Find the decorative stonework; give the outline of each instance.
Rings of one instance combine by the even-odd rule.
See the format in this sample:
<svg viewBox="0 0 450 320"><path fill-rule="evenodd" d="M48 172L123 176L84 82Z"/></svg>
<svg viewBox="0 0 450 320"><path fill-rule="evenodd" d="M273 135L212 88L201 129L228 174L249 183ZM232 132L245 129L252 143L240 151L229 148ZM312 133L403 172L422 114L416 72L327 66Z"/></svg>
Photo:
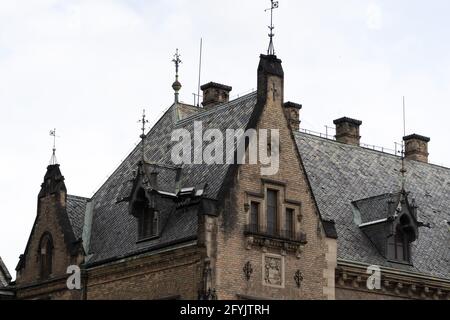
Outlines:
<svg viewBox="0 0 450 320"><path fill-rule="evenodd" d="M284 258L280 256L272 255L263 255L263 274L264 278L262 283L267 286L280 287L284 287Z"/></svg>
<svg viewBox="0 0 450 320"><path fill-rule="evenodd" d="M300 270L296 270L298 271L295 274L294 279L298 288L301 288L301 285L304 279L302 272Z"/></svg>
<svg viewBox="0 0 450 320"><path fill-rule="evenodd" d="M251 278L252 273L253 275L253 268L251 262L247 262L244 267L243 270L246 279L248 282Z"/></svg>
<svg viewBox="0 0 450 320"><path fill-rule="evenodd" d="M307 244L307 241L297 242L285 240L269 238L262 235L258 235L247 235L245 239L245 246L247 250L252 250L257 247L261 248L263 253L267 253L271 249L279 250L279 253L284 256L288 255L290 253L295 254L296 258L300 259L303 253L304 249Z"/></svg>
<svg viewBox="0 0 450 320"><path fill-rule="evenodd" d="M404 276L399 278L397 275L384 272L382 282L381 281L382 286L380 290L369 290L367 287L367 281L369 276L359 267L341 266L337 268L336 275L336 282L337 288L355 290L358 292L364 292L382 295L400 297L407 299L436 300L445 300L450 298L450 287L444 288L432 279L426 280L424 279L419 282L413 277Z"/></svg>

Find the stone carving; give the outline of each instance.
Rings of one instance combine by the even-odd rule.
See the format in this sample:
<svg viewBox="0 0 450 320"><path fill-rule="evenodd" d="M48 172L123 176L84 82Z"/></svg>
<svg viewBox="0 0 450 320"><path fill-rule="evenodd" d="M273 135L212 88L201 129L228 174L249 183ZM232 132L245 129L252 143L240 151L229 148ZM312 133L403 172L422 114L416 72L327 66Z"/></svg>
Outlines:
<svg viewBox="0 0 450 320"><path fill-rule="evenodd" d="M282 260L283 259L272 256L267 256L265 257L264 270L264 280L266 285L277 286L283 286L283 269Z"/></svg>
<svg viewBox="0 0 450 320"><path fill-rule="evenodd" d="M301 285L304 279L302 272L300 270L296 270L298 271L295 273L294 279L296 283L298 288L301 288Z"/></svg>
<svg viewBox="0 0 450 320"><path fill-rule="evenodd" d="M243 270L245 276L247 281L249 281L253 272L253 268L251 262L247 262L244 267Z"/></svg>

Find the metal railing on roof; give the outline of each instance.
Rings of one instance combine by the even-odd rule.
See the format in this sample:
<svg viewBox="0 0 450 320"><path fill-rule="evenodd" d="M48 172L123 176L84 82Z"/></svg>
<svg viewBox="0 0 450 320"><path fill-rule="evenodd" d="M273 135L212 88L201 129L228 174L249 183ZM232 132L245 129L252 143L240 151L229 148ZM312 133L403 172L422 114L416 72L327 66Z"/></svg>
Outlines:
<svg viewBox="0 0 450 320"><path fill-rule="evenodd" d="M394 147L393 149L385 147L362 143L359 145L363 148L372 150L384 153L393 154L391 155L401 156L402 154L402 143L398 143L396 142L394 143ZM325 125L326 131L325 133L306 129L302 128L300 128L300 132L303 133L319 137L325 139L333 141L336 141L335 135L331 133L332 131L336 129L334 128L326 126Z"/></svg>

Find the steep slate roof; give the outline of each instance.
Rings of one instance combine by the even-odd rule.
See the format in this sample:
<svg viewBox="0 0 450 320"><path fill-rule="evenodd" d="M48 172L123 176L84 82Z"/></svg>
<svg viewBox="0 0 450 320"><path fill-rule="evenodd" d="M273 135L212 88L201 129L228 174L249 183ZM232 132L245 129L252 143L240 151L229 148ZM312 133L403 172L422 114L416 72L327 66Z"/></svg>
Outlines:
<svg viewBox="0 0 450 320"><path fill-rule="evenodd" d="M418 220L431 224L431 228L419 228L419 238L412 246L412 267L388 262L362 232L354 220L354 208L352 202L391 193L394 194L400 191L400 177L401 161L399 157L355 146L347 145L302 133L296 133L296 140L322 216L326 219L335 220L338 237L338 259L396 268L443 278L450 279L450 235L448 223L450 219L450 169L414 161L407 161L406 166L407 172L406 191L410 192L410 199L415 199L418 207ZM383 211L383 204L379 207Z"/></svg>
<svg viewBox="0 0 450 320"><path fill-rule="evenodd" d="M130 185L129 181L133 179L133 171L137 170L137 165L141 158L141 148L139 144L134 150L93 197L94 211L91 236L90 251L93 255L89 262L90 264L150 250L156 247L195 237L197 233L197 210L178 210L171 214L167 213L169 217L164 230L159 238L149 242L137 244L137 226L136 219L128 213L128 203L117 201L123 199ZM209 110L203 110L192 114L177 123L173 122L174 112L174 106L171 107L147 135L146 144L146 161L152 163L172 165L171 156L171 149L177 143L171 142L172 132L177 129L185 129L194 134L194 121L203 121L203 130L210 129L219 129L222 133L227 129L245 129L255 108L257 100L255 92ZM186 188L193 187L203 190L206 184L205 197L211 199L217 199L223 182L229 168L227 164L219 165L183 165L181 176L181 187Z"/></svg>
<svg viewBox="0 0 450 320"><path fill-rule="evenodd" d="M76 196L68 195L67 198L67 214L74 233L76 239L80 239L82 236L86 206L88 199Z"/></svg>
<svg viewBox="0 0 450 320"><path fill-rule="evenodd" d="M6 266L0 256L0 288L4 288L8 286L12 278Z"/></svg>

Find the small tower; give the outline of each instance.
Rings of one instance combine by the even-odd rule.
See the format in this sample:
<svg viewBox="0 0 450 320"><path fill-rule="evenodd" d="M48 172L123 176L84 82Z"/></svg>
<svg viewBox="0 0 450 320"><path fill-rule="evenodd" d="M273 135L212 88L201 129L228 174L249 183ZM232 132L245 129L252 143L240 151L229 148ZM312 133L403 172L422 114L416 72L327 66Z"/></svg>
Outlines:
<svg viewBox="0 0 450 320"><path fill-rule="evenodd" d="M182 86L180 82L179 81L179 66L182 62L180 58L181 57L179 53L178 49L176 49L176 52L172 61L173 62L175 63L176 73L176 77L175 81L172 86L172 87L175 92L175 103L178 104L179 102L179 91L181 90Z"/></svg>

